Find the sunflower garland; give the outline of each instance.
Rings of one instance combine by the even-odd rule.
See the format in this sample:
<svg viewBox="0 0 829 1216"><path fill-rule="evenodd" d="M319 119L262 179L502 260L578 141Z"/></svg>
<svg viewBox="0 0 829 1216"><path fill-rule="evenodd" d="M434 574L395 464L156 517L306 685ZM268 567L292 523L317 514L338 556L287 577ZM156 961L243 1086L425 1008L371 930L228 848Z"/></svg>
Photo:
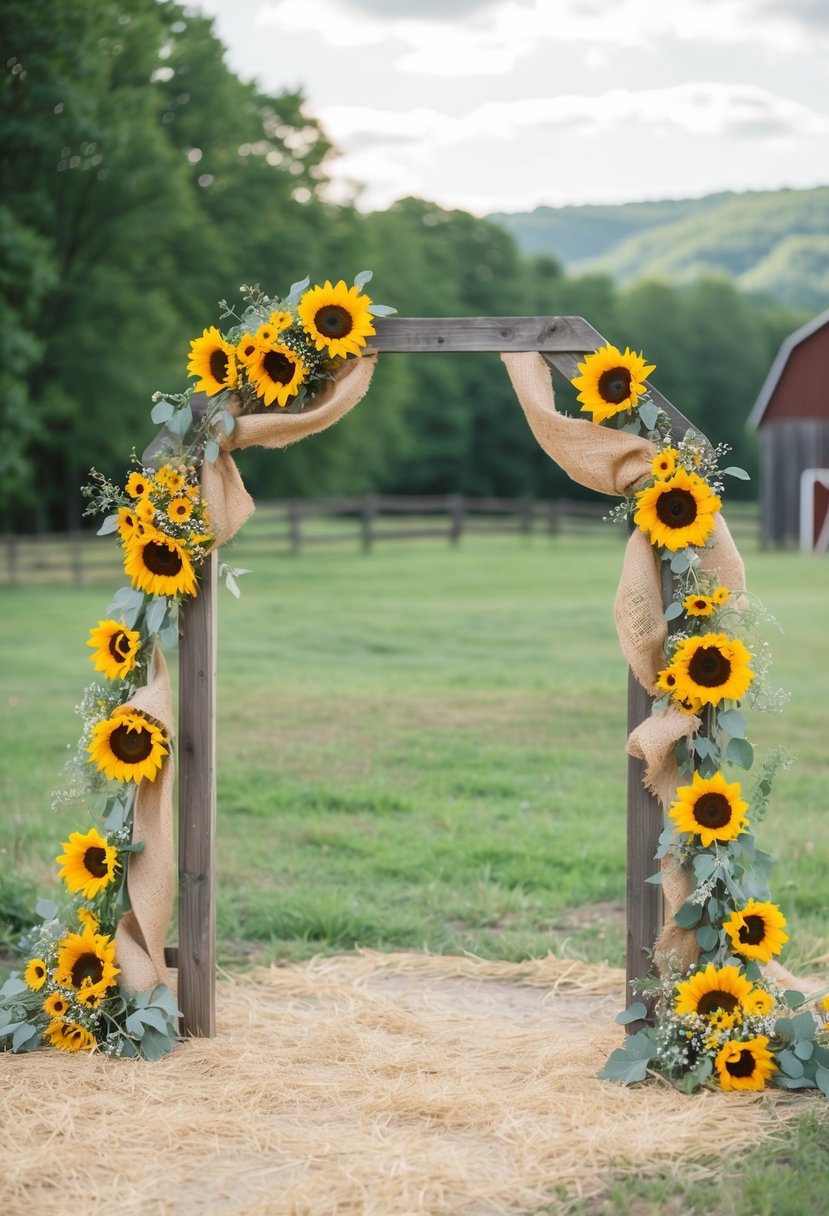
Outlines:
<svg viewBox="0 0 829 1216"><path fill-rule="evenodd" d="M719 466L727 446L711 447L692 432L676 439L667 416L650 398L643 380L655 369L640 355L607 346L584 359L574 380L582 411L593 414L593 421L647 438L657 448L648 476L610 516L637 528L672 574L676 592L664 615L669 625L663 666L656 672L654 714L678 710L695 720L689 741L682 740L675 750L680 779L666 813L657 858L669 857L693 878L694 891L676 913L676 925L695 936L700 962L689 970L670 964L662 978L641 984L651 1006L636 1001L618 1020L647 1020L646 1025L610 1057L599 1077L629 1083L644 1080L652 1067L688 1093L704 1085L730 1092L814 1086L829 1096L829 1026L814 999L783 991L760 968L782 952L788 938L785 917L764 885L772 860L758 849L751 830L764 811L780 754L771 753L753 787L745 790L732 769L750 770L755 760L742 707L747 700L757 707L774 706L782 699L764 690L766 659L762 643L753 641L754 621L763 618L741 587L728 587L702 562L702 552L715 544L726 474L745 479L743 470Z"/></svg>
<svg viewBox="0 0 829 1216"><path fill-rule="evenodd" d="M106 612L88 632L89 661L104 680L87 686L78 709L84 724L74 759L67 765L68 788L55 794L55 809L82 802L95 822L84 830L69 833L55 861L71 905L63 911L52 901L38 901L42 923L26 936L26 962L0 989L0 1051L26 1052L47 1044L62 1052L159 1059L177 1044L179 1013L172 992L163 984L138 995L123 987L116 947L116 929L130 906L127 878L131 855L144 847L132 840L135 799L140 788L157 780L168 762L173 743L159 723L133 706L134 695L151 681L157 648L176 644L178 605L198 592L199 569L213 546L210 514L201 492L201 465L218 457L217 429L231 434L236 413L304 407L333 377L343 360L360 354L374 329L372 318L395 310L372 302L362 289L372 276L363 271L349 288L341 281L309 289L309 279L294 285L284 300L273 300L257 288L244 288L241 315L221 302L231 326L225 333L210 325L191 344L186 370L196 383L181 394L154 395L151 418L164 429L153 447L152 463L135 463L120 485L93 471L83 492L89 501L86 514L104 516L98 535L114 535L120 544L127 585L118 590ZM210 408L198 415L189 405L195 390L207 394ZM234 572L225 568L230 589Z"/></svg>

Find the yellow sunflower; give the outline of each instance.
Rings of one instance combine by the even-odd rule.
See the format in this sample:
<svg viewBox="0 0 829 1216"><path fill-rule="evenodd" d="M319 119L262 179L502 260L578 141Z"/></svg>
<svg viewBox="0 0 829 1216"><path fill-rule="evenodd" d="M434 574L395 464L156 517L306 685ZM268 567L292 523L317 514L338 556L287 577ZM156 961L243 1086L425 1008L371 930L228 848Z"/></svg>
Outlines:
<svg viewBox="0 0 829 1216"><path fill-rule="evenodd" d="M764 1016L770 1014L774 1006L774 1000L770 993L760 987L755 987L750 996L745 1002L745 1009L747 1014L757 1016Z"/></svg>
<svg viewBox="0 0 829 1216"><path fill-rule="evenodd" d="M683 601L683 607L687 615L697 617L709 617L713 612L716 605L712 596L693 594L685 597Z"/></svg>
<svg viewBox="0 0 829 1216"><path fill-rule="evenodd" d="M25 970L23 978L28 987L34 991L38 991L43 985L46 979L47 973L47 969L44 960L36 958L29 961Z"/></svg>
<svg viewBox="0 0 829 1216"><path fill-rule="evenodd" d="M81 925L90 927L95 932L99 931L99 922L97 917L88 909L80 908L77 912L78 919Z"/></svg>
<svg viewBox="0 0 829 1216"><path fill-rule="evenodd" d="M165 463L156 473L155 478L156 485L160 488L172 494L176 494L181 491L185 483L185 477L180 471Z"/></svg>
<svg viewBox="0 0 829 1216"><path fill-rule="evenodd" d="M99 722L93 729L88 749L90 763L95 763L108 779L125 782L132 781L137 783L143 779L154 781L168 752L167 742L161 729L144 716L125 706L115 710L111 717Z"/></svg>
<svg viewBox="0 0 829 1216"><path fill-rule="evenodd" d="M736 839L747 827L746 813L749 804L740 798L741 788L738 782L729 784L721 772L716 772L712 777L704 778L696 771L690 786L679 787L676 792L676 800L670 809L669 816L674 822L678 831L690 833L699 836L703 847L708 848L713 841L724 842Z"/></svg>
<svg viewBox="0 0 829 1216"><path fill-rule="evenodd" d="M655 365L647 365L641 353L637 354L626 347L624 354L614 346L608 344L585 358L583 363L577 365L581 375L572 379L572 383L579 391L577 398L581 403L581 412L592 414L592 421L597 424L622 412L636 407L639 399L646 391L644 380L655 369Z"/></svg>
<svg viewBox="0 0 829 1216"><path fill-rule="evenodd" d="M652 462L652 469L653 475L657 478L664 478L673 474L676 468L676 463L679 453L677 449L669 447L659 452Z"/></svg>
<svg viewBox="0 0 829 1216"><path fill-rule="evenodd" d="M674 694L678 701L686 701L699 706L706 704L716 705L726 699L738 701L744 696L754 677L750 664L752 656L740 640L712 632L684 639L676 648L670 668L676 678Z"/></svg>
<svg viewBox="0 0 829 1216"><path fill-rule="evenodd" d="M120 507L117 512L117 526L119 534L123 542L127 542L135 536L140 534L143 530L143 526L136 512L127 507Z"/></svg>
<svg viewBox="0 0 829 1216"><path fill-rule="evenodd" d="M152 488L151 481L142 473L136 471L130 474L125 487L127 493L134 499L140 499L149 494Z"/></svg>
<svg viewBox="0 0 829 1216"><path fill-rule="evenodd" d="M186 522L190 518L193 508L191 500L185 496L179 496L172 499L167 508L166 512L169 519L176 523Z"/></svg>
<svg viewBox="0 0 829 1216"><path fill-rule="evenodd" d="M745 1002L753 991L752 985L737 967L731 966L718 969L710 962L704 970L697 971L687 980L676 984L674 1011L676 1015L697 1015L710 1020L719 1016L719 1010L733 1016L736 1021L741 1021Z"/></svg>
<svg viewBox="0 0 829 1216"><path fill-rule="evenodd" d="M723 926L731 940L734 952L741 957L761 963L768 963L774 955L779 954L790 936L784 931L787 921L777 905L750 899L745 908L733 911L729 919Z"/></svg>
<svg viewBox="0 0 829 1216"><path fill-rule="evenodd" d="M678 467L669 478L661 479L636 494L637 509L634 515L634 522L649 538L653 545L675 551L689 546L702 546L713 532L715 514L720 510L721 500L697 474Z"/></svg>
<svg viewBox="0 0 829 1216"><path fill-rule="evenodd" d="M712 593L712 599L717 606L723 606L727 601L730 594L728 587L722 585L715 588Z"/></svg>
<svg viewBox="0 0 829 1216"><path fill-rule="evenodd" d="M57 983L64 987L70 987L79 992L91 992L99 996L105 995L108 989L114 986L120 970L115 962L115 942L108 936L97 933L85 926L80 933L69 933L58 945L58 958L55 978Z"/></svg>
<svg viewBox="0 0 829 1216"><path fill-rule="evenodd" d="M715 1065L721 1089L725 1091L762 1091L776 1068L772 1054L768 1049L768 1037L761 1035L753 1039L743 1041L733 1040L725 1044L716 1056Z"/></svg>
<svg viewBox="0 0 829 1216"><path fill-rule="evenodd" d="M238 381L238 371L236 361L236 346L224 339L217 328L213 326L204 330L201 338L194 339L190 345L190 359L187 365L187 371L192 376L200 377L195 386L196 390L211 396L225 389L236 388Z"/></svg>
<svg viewBox="0 0 829 1216"><path fill-rule="evenodd" d="M342 279L334 287L327 279L324 286L314 286L301 297L298 308L299 318L306 332L318 351L325 350L329 358L359 355L367 336L375 334L372 316L370 311L371 299L357 287L348 288Z"/></svg>
<svg viewBox="0 0 829 1216"><path fill-rule="evenodd" d="M236 357L239 362L246 366L256 354L259 348L259 343L256 338L248 332L244 334L237 344L235 350Z"/></svg>
<svg viewBox="0 0 829 1216"><path fill-rule="evenodd" d="M290 397L296 396L300 386L306 378L307 371L306 366L299 354L283 344L276 343L268 346L260 346L247 366L248 376L258 395L266 406L271 405L275 399L280 407L286 406Z"/></svg>
<svg viewBox="0 0 829 1216"><path fill-rule="evenodd" d="M45 1000L43 1004L43 1010L53 1019L64 1017L69 1009L69 1002L64 996L59 993L54 993Z"/></svg>
<svg viewBox="0 0 829 1216"><path fill-rule="evenodd" d="M123 621L119 622L111 619L100 621L97 627L90 630L90 635L87 645L93 648L94 652L90 657L96 670L103 672L108 679L123 679L136 667L137 657L140 645L140 635L138 631L128 629Z"/></svg>
<svg viewBox="0 0 829 1216"><path fill-rule="evenodd" d="M44 1031L44 1039L48 1040L56 1049L69 1052L90 1051L96 1046L96 1041L92 1033L75 1022L54 1021Z"/></svg>
<svg viewBox="0 0 829 1216"><path fill-rule="evenodd" d="M154 523L155 516L157 508L149 495L141 499L138 503L136 507L135 513L140 523L145 527Z"/></svg>
<svg viewBox="0 0 829 1216"><path fill-rule="evenodd" d="M125 550L124 569L135 587L151 595L166 596L184 595L195 596L197 589L196 575L185 547L181 542L153 528L148 528L129 542Z"/></svg>
<svg viewBox="0 0 829 1216"><path fill-rule="evenodd" d="M69 893L81 893L85 899L91 900L114 881L118 867L117 850L93 827L86 833L74 832L63 845L64 853L55 859L61 866L58 877L63 879Z"/></svg>

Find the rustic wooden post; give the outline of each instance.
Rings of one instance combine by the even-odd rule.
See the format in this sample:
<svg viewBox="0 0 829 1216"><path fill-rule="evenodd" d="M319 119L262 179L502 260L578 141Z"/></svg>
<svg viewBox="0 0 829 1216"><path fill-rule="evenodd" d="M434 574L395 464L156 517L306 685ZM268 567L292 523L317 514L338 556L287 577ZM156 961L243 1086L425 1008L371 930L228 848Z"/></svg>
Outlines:
<svg viewBox="0 0 829 1216"><path fill-rule="evenodd" d="M463 532L465 516L465 509L464 498L462 494L456 493L449 496L450 520L449 539L451 544L455 545L459 544Z"/></svg>
<svg viewBox="0 0 829 1216"><path fill-rule="evenodd" d="M371 550L373 542L373 536L372 527L377 508L375 496L368 494L363 497L361 512L361 546L363 551L367 552Z"/></svg>
<svg viewBox="0 0 829 1216"><path fill-rule="evenodd" d="M302 542L301 533L301 504L296 500L290 500L288 504L288 516L291 551L294 555L298 555L301 551Z"/></svg>
<svg viewBox="0 0 829 1216"><path fill-rule="evenodd" d="M215 1036L215 840L216 804L215 757L216 733L216 596L217 558L214 552L202 565L198 595L180 605L179 710L178 759L179 786L179 912L178 1001L183 1014L183 1032L202 1037Z"/></svg>

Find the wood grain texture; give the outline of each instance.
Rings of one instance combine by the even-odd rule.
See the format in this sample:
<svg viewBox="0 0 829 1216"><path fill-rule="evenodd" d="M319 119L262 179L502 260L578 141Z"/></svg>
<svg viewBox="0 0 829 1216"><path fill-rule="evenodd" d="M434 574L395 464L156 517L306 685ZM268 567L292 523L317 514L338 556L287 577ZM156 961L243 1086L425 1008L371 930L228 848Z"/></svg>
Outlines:
<svg viewBox="0 0 829 1216"><path fill-rule="evenodd" d="M215 858L216 786L215 763L216 737L216 594L217 558L214 552L201 567L199 595L182 603L180 613L179 705L178 765L179 769L179 946L178 997L183 1016L183 1033L201 1037L215 1037Z"/></svg>
<svg viewBox="0 0 829 1216"><path fill-rule="evenodd" d="M498 352L517 351L588 352L603 344L599 334L581 317L548 317L375 318L376 336L370 339L371 348L384 352L409 353L424 352Z"/></svg>

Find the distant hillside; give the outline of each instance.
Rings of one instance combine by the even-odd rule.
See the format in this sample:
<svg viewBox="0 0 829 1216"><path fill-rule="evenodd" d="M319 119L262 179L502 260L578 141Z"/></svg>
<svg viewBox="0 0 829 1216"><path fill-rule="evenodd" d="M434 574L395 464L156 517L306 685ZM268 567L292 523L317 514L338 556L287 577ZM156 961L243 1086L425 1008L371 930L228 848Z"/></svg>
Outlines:
<svg viewBox="0 0 829 1216"><path fill-rule="evenodd" d="M805 190L715 194L699 199L559 208L541 207L529 213L496 214L489 217L512 233L522 250L529 254L547 253L556 257L570 274L606 273L622 284L647 278L683 283L707 274L728 274L742 289L767 293L790 305L817 311L829 305L829 186Z"/></svg>

